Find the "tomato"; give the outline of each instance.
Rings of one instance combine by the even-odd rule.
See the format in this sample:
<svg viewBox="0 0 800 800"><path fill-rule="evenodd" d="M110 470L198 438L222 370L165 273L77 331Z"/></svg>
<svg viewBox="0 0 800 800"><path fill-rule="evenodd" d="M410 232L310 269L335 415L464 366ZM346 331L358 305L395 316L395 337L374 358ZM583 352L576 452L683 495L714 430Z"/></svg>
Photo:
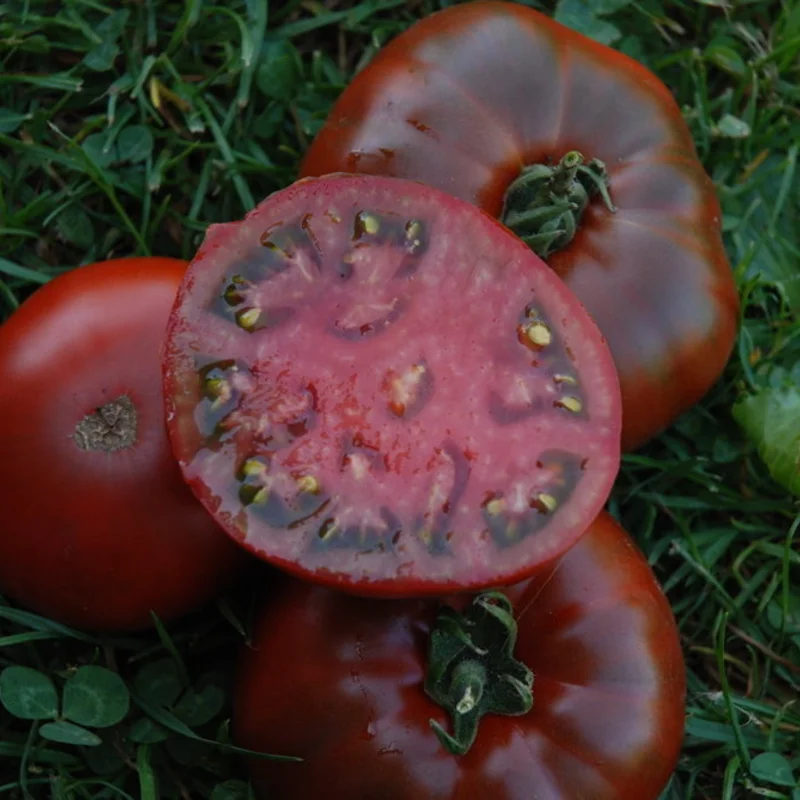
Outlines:
<svg viewBox="0 0 800 800"><path fill-rule="evenodd" d="M0 542L0 590L34 610L66 624L93 630L139 629L152 624L151 609L166 621L183 614L210 599L233 573L242 556L191 495L172 456L165 428L159 357L168 315L187 263L162 257L105 261L64 273L34 293L0 328L0 453L0 506L4 512Z"/></svg>
<svg viewBox="0 0 800 800"><path fill-rule="evenodd" d="M490 638L481 642L477 627L462 627L472 644L496 644L476 653L446 635L459 620L451 612L442 615L449 625L433 636L437 607L433 601L365 601L299 582L280 588L264 605L256 620L251 645L243 649L234 693L233 740L246 749L301 757L303 764L250 759L248 764L257 796L277 800L314 797L401 800L530 800L655 800L677 763L683 733L685 676L677 628L671 610L644 558L616 521L604 512L560 562L529 580L504 591L505 607L489 594L473 605L489 605ZM467 694L458 682L499 655L504 665L484 682L478 706L488 697L487 707L509 704L513 717L490 712L478 722L476 737L463 756L449 752L447 731L454 730L449 714L433 700L437 683L450 697L449 707ZM430 663L432 655L460 658L469 657L441 672ZM469 709L462 706L462 729L474 727Z"/></svg>
<svg viewBox="0 0 800 800"><path fill-rule="evenodd" d="M519 240L473 206L422 184L385 178L344 176L304 181L267 199L241 223L214 226L186 274L168 329L164 370L170 435L185 478L216 520L251 552L297 575L358 593L389 596L442 593L520 579L573 544L605 503L619 464L620 403L613 361L596 327L564 284Z"/></svg>
<svg viewBox="0 0 800 800"><path fill-rule="evenodd" d="M712 182L702 168L680 110L664 85L642 65L565 27L528 8L500 1L454 6L422 20L385 47L343 93L301 164L302 177L337 172L370 173L422 180L473 203L502 220L541 254L583 302L608 340L619 371L623 398L623 449L633 449L661 430L704 395L720 374L730 354L737 326L738 296L720 236L720 210Z"/></svg>

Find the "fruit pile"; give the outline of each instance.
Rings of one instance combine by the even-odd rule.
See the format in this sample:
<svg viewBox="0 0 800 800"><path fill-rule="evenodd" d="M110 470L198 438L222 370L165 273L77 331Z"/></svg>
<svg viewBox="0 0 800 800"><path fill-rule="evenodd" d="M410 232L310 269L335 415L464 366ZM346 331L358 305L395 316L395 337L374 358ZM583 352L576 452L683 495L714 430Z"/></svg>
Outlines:
<svg viewBox="0 0 800 800"><path fill-rule="evenodd" d="M0 541L0 591L52 619L92 631L134 630L184 615L219 594L254 556L280 568L284 585L265 602L237 679L234 736L242 748L300 756L302 764L253 758L249 763L259 797L314 797L322 774L339 775L326 797L656 799L676 764L683 731L684 667L672 612L644 558L605 507L622 453L645 442L700 399L720 374L732 348L739 302L722 245L717 200L667 88L639 64L520 5L492 2L462 5L429 16L385 47L345 91L307 154L298 182L266 198L242 221L212 226L190 265L164 258L118 259L67 272L39 290L0 328L1 490L5 526Z"/></svg>

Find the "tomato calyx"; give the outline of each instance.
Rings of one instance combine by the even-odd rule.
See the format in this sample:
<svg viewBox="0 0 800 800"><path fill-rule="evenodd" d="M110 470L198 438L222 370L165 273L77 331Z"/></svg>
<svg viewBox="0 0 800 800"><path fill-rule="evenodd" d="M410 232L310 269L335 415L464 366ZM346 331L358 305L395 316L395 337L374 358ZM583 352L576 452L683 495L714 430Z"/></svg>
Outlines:
<svg viewBox="0 0 800 800"><path fill-rule="evenodd" d="M137 439L137 412L132 400L125 394L95 409L76 424L73 436L74 441L79 448L86 451L100 451L110 453L133 446Z"/></svg>
<svg viewBox="0 0 800 800"><path fill-rule="evenodd" d="M441 608L430 640L425 690L430 697L450 714L453 720L453 734L448 733L436 720L430 720L430 724L443 746L454 755L464 755L475 741L480 720L487 713L514 716L526 714L533 706L532 688L534 676L527 666L514 658L513 652L517 636L517 626L510 600L500 592L485 592L475 597L464 614L448 606Z"/></svg>
<svg viewBox="0 0 800 800"><path fill-rule="evenodd" d="M521 173L509 186L504 197L501 221L527 244L542 259L566 247L574 238L583 213L594 196L598 195L611 213L617 211L609 195L609 180L605 164L597 158L586 163L582 153L573 150L566 153L556 165L535 164L524 167Z"/></svg>

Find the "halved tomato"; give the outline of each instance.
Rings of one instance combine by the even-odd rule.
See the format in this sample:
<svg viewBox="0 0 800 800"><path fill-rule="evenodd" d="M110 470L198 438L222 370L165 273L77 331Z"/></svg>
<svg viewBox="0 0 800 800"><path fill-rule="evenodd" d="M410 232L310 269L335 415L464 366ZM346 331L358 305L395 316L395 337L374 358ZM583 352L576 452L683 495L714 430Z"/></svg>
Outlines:
<svg viewBox="0 0 800 800"><path fill-rule="evenodd" d="M186 275L170 322L164 364L170 435L185 478L217 521L250 551L302 577L365 594L396 595L427 594L513 582L560 554L580 536L606 500L619 465L620 408L618 382L610 355L594 323L558 278L514 236L473 206L415 182L343 175L301 182L268 198L242 222L213 226Z"/></svg>

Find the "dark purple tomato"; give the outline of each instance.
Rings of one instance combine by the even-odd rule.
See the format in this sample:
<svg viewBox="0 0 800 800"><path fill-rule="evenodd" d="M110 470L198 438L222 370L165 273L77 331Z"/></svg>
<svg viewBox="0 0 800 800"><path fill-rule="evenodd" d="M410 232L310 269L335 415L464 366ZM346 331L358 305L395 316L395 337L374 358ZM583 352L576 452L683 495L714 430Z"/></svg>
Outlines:
<svg viewBox="0 0 800 800"><path fill-rule="evenodd" d="M458 615L430 600L364 600L294 581L277 588L257 618L251 645L244 646L235 691L233 730L235 744L257 751L301 757L302 764L252 759L247 763L259 799L298 800L321 797L333 800L618 800L655 800L669 779L679 756L684 726L685 674L677 628L671 610L644 558L617 522L602 513L576 545L554 564L530 580L502 592L482 595Z"/></svg>
<svg viewBox="0 0 800 800"><path fill-rule="evenodd" d="M712 182L704 171L679 108L663 83L638 62L571 30L533 10L510 2L461 3L424 19L384 47L339 98L301 165L302 177L345 171L421 180L476 205L500 219L541 255L582 301L606 337L619 372L623 402L623 449L632 449L652 437L700 399L719 376L731 352L738 322L738 295L720 235L720 209Z"/></svg>

